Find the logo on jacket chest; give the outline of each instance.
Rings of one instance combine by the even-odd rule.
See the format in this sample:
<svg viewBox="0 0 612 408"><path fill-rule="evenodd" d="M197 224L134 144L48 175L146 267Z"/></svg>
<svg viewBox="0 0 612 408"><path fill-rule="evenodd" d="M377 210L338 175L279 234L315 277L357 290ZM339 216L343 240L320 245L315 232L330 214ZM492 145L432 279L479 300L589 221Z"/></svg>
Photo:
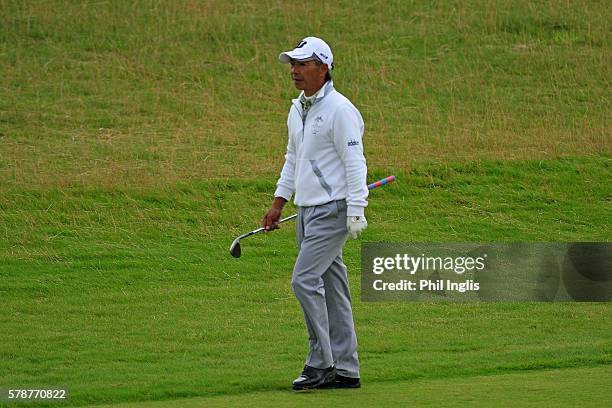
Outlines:
<svg viewBox="0 0 612 408"><path fill-rule="evenodd" d="M320 132L324 121L322 116L317 116L314 120L311 126L311 131L313 135L317 136Z"/></svg>

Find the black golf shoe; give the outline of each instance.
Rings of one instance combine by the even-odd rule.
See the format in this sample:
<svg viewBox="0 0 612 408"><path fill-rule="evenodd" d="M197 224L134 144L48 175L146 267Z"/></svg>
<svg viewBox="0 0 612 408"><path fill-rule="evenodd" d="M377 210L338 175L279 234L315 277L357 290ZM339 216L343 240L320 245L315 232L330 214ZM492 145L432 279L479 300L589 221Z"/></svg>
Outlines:
<svg viewBox="0 0 612 408"><path fill-rule="evenodd" d="M335 367L332 366L324 369L318 369L306 365L302 373L297 379L293 381L293 390L303 390L317 388L323 385L334 381L336 374Z"/></svg>
<svg viewBox="0 0 612 408"><path fill-rule="evenodd" d="M336 374L334 381L323 384L318 388L326 389L349 388L361 388L360 378L356 378L346 377L339 374Z"/></svg>

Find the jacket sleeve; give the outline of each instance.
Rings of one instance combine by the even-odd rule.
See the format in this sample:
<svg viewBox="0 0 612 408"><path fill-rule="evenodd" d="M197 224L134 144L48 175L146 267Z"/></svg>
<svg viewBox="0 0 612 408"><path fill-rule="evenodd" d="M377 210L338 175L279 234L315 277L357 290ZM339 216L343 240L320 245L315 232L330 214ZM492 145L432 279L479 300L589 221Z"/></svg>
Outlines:
<svg viewBox="0 0 612 408"><path fill-rule="evenodd" d="M291 135L289 131L287 150L285 156L285 161L279 178L277 182L277 187L274 196L277 197L281 197L288 201L290 200L295 190L295 176L296 154L295 144Z"/></svg>
<svg viewBox="0 0 612 408"><path fill-rule="evenodd" d="M368 205L367 198L369 192L366 183L367 168L363 150L362 140L364 131L364 124L360 114L355 108L349 105L344 105L337 110L335 116L333 124L333 131L334 143L336 150L344 165L346 177L347 189L347 216L364 216L364 208Z"/></svg>

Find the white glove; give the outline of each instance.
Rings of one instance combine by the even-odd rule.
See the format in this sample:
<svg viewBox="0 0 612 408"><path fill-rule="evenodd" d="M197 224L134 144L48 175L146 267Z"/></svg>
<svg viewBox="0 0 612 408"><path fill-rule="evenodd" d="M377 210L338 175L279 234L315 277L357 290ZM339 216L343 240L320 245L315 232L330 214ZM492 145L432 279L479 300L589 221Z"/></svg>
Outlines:
<svg viewBox="0 0 612 408"><path fill-rule="evenodd" d="M367 221L365 216L347 216L347 228L350 238L357 239L360 234L366 229L367 225Z"/></svg>

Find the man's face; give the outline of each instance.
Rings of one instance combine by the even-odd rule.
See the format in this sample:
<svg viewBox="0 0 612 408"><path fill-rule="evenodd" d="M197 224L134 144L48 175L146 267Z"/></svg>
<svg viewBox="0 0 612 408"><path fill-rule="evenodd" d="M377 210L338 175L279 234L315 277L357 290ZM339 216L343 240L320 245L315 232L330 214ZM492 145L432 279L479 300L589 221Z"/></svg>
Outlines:
<svg viewBox="0 0 612 408"><path fill-rule="evenodd" d="M291 77L296 88L304 91L307 97L313 94L324 84L327 71L327 65L319 63L313 60L307 61L303 61L291 60Z"/></svg>

